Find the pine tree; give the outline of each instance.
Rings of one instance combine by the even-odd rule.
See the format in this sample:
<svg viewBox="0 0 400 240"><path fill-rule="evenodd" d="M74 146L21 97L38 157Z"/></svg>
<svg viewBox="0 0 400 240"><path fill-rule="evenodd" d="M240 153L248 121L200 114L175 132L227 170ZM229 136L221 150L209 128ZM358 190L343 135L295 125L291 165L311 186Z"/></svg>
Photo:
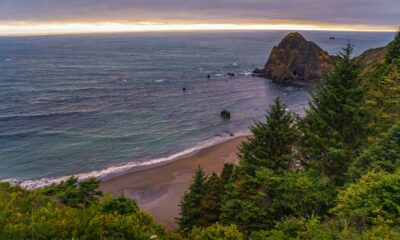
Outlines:
<svg viewBox="0 0 400 240"><path fill-rule="evenodd" d="M397 170L400 170L400 121L390 129L387 134L374 144L365 149L361 155L353 162L349 168L348 178L349 182L353 182L358 179L369 171L384 171L388 172L393 173Z"/></svg>
<svg viewBox="0 0 400 240"><path fill-rule="evenodd" d="M206 185L207 178L203 169L199 166L193 178L189 188L185 193L179 205L180 209L180 216L177 220L178 225L181 230L186 231L191 230L193 226L197 224L199 219L204 216L204 212L201 206L201 202L207 190Z"/></svg>
<svg viewBox="0 0 400 240"><path fill-rule="evenodd" d="M342 184L348 166L353 158L359 153L367 138L368 130L369 113L364 106L363 103L365 92L361 87L361 80L360 78L361 66L357 60L351 56L354 47L349 43L340 55L333 68L325 77L324 81L311 96L310 107L301 123L302 134L301 143L299 148L302 154L303 164L318 169L325 175L331 177L338 184Z"/></svg>
<svg viewBox="0 0 400 240"><path fill-rule="evenodd" d="M220 220L225 223L233 223L237 224L239 228L249 230L265 228L273 226L277 210L270 206L274 200L271 191L273 191L274 183L273 179L286 173L290 168L293 162L294 157L294 150L299 134L296 125L296 116L292 113L286 110L286 106L277 98L274 103L267 112L266 118L265 122L256 122L250 129L253 134L248 140L242 144L239 155L240 159L240 164L231 176L231 181L227 184L223 198L222 215L221 213Z"/></svg>
<svg viewBox="0 0 400 240"><path fill-rule="evenodd" d="M396 59L400 59L400 27L399 30L396 34L394 40L389 44L387 52L386 59L387 63L394 63L392 62Z"/></svg>
<svg viewBox="0 0 400 240"><path fill-rule="evenodd" d="M231 179L232 176L235 168L235 165L230 163L225 163L222 171L220 176L221 182L221 184L225 187L226 183L227 185Z"/></svg>
<svg viewBox="0 0 400 240"><path fill-rule="evenodd" d="M286 105L282 104L278 97L267 112L266 118L266 122L256 122L250 129L253 135L245 142L241 146L239 155L241 168L246 174L254 175L255 170L262 166L277 171L282 171L288 169L292 162L293 156L293 146L299 136L297 131L293 125L294 125L296 117L290 112L286 110Z"/></svg>
<svg viewBox="0 0 400 240"><path fill-rule="evenodd" d="M387 130L400 119L400 30L395 38L389 46L386 56L386 62L377 65L365 74L366 84L368 88L365 101L367 107L373 112L372 125L376 135L389 131Z"/></svg>
<svg viewBox="0 0 400 240"><path fill-rule="evenodd" d="M217 222L221 211L221 198L223 191L224 187L220 178L214 173L207 179L206 186L206 192L201 202L201 207L203 214L198 220L197 226L209 226Z"/></svg>

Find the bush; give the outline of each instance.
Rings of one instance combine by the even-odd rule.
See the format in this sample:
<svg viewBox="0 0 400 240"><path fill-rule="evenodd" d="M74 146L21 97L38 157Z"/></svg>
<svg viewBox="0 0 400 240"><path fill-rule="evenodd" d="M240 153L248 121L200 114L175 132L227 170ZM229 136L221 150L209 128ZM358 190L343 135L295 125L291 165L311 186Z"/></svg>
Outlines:
<svg viewBox="0 0 400 240"><path fill-rule="evenodd" d="M361 229L377 225L385 224L389 226L400 226L400 172L390 173L380 171L382 172L369 172L355 183L351 184L345 189L339 192L337 200L338 204L332 211L334 213L340 218L342 218L353 224L357 229Z"/></svg>
<svg viewBox="0 0 400 240"><path fill-rule="evenodd" d="M193 229L189 235L189 239L194 240L242 240L244 239L244 235L239 231L235 225L224 226L218 223L217 223L205 228L199 228L197 227L193 228Z"/></svg>

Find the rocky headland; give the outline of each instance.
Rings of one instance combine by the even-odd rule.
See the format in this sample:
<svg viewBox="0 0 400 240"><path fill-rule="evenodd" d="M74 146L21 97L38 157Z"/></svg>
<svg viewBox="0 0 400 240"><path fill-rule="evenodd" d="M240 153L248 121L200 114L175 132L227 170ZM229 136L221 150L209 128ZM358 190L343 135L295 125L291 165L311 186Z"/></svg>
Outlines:
<svg viewBox="0 0 400 240"><path fill-rule="evenodd" d="M263 69L257 69L253 72L257 75L264 77L279 83L312 81L321 79L323 73L330 69L331 65L335 58L336 57L330 55L313 42L306 40L300 33L295 32L289 34L276 46L273 49L268 60Z"/></svg>
<svg viewBox="0 0 400 240"><path fill-rule="evenodd" d="M316 44L314 42L306 40L300 33L294 32L285 36L279 44L273 48L267 62L262 69L257 69L253 72L255 76L264 77L279 83L311 83L316 81L322 79L324 73L329 70L337 57L330 55ZM383 61L387 50L387 46L382 48L369 49L357 57L364 66L368 66L374 63L378 63Z"/></svg>

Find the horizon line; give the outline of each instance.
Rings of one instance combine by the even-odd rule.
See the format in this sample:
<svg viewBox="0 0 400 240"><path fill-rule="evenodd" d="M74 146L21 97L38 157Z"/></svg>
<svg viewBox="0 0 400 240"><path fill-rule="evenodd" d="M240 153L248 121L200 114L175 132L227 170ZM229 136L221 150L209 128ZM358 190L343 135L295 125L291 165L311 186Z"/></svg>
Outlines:
<svg viewBox="0 0 400 240"><path fill-rule="evenodd" d="M150 32L180 32L203 31L220 31L247 30L266 31L270 30L291 31L327 31L360 32L395 32L398 28L387 26L355 25L312 24L292 24L282 23L260 24L248 24L192 23L188 24L142 23L126 23L104 22L98 23L58 23L8 24L0 24L0 36L32 36L55 35L85 34L108 33Z"/></svg>

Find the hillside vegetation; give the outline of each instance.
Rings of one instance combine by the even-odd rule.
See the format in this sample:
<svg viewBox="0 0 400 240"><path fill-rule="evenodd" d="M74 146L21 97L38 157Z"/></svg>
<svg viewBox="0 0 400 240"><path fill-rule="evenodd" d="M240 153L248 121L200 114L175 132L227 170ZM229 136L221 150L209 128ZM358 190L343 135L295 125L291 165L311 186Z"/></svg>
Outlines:
<svg viewBox="0 0 400 240"><path fill-rule="evenodd" d="M324 76L324 80L310 97L310 104L305 116L301 117L287 110L287 106L278 99L267 111L265 121L255 123L250 129L253 135L241 145L239 153L240 163L236 165L226 164L222 173L208 176L199 167L180 205L180 215L177 221L180 228L176 233L168 232L139 209L134 201L123 197L113 199L96 190L101 182L94 179L79 182L74 177L62 183L31 191L5 183L0 184L0 239L196 239L225 239L229 240L252 239L258 240L265 239L277 240L296 239L400 239L400 32L393 41L385 49L384 57L377 61L365 62L365 58L353 58L351 44L345 47L330 71Z"/></svg>

